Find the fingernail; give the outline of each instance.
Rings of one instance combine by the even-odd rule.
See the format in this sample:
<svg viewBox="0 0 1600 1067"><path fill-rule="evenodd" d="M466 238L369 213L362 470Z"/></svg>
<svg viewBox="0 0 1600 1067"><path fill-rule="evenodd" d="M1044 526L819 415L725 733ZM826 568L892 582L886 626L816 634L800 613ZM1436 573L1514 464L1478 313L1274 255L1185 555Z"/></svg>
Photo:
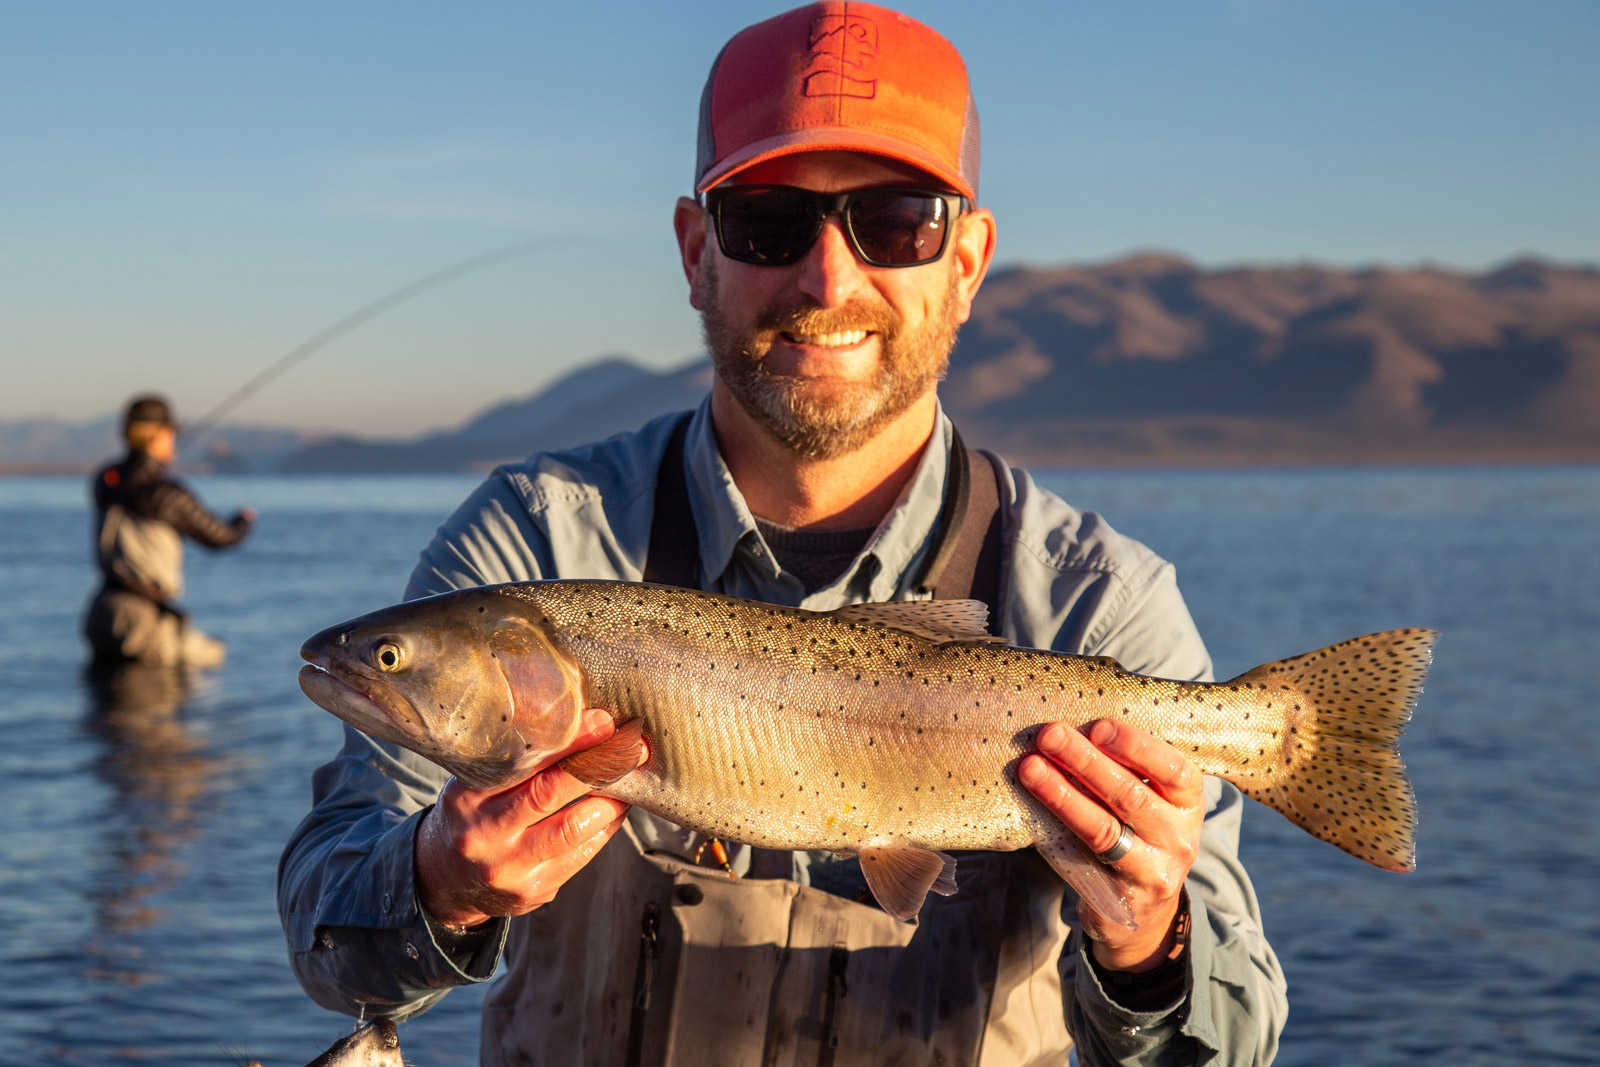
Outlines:
<svg viewBox="0 0 1600 1067"><path fill-rule="evenodd" d="M591 733L606 731L612 724L612 717L609 712L602 709L590 709L584 713L583 724L584 731Z"/></svg>
<svg viewBox="0 0 1600 1067"><path fill-rule="evenodd" d="M1019 767L1019 778L1025 786L1036 786L1042 783L1046 777L1045 769L1041 761L1036 757L1025 757Z"/></svg>
<svg viewBox="0 0 1600 1067"><path fill-rule="evenodd" d="M1108 720L1101 720L1092 726L1089 738L1097 745L1107 745L1115 739L1117 733L1115 724Z"/></svg>
<svg viewBox="0 0 1600 1067"><path fill-rule="evenodd" d="M1038 736L1037 741L1037 746L1041 752L1054 756L1065 752L1067 746L1066 729L1057 723L1052 723L1045 726Z"/></svg>

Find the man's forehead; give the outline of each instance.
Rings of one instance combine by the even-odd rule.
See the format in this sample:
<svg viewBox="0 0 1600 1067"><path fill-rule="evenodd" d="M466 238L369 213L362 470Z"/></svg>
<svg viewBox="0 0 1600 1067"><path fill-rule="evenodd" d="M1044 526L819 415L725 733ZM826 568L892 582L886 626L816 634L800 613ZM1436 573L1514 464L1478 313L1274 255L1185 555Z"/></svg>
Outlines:
<svg viewBox="0 0 1600 1067"><path fill-rule="evenodd" d="M792 185L821 190L840 190L858 187L896 185L942 189L945 183L924 171L900 161L869 153L830 150L793 153L758 163L734 175L726 184L773 184Z"/></svg>

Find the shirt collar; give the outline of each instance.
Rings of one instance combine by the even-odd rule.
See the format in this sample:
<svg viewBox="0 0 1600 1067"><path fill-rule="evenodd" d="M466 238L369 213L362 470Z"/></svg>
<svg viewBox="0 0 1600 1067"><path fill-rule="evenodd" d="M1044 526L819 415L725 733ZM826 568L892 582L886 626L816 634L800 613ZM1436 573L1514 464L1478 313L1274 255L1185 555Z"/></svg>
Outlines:
<svg viewBox="0 0 1600 1067"><path fill-rule="evenodd" d="M799 606L823 610L853 602L906 599L911 579L930 547L943 495L953 426L939 407L936 428L914 474L857 559L836 581L804 597ZM781 588L784 577L757 529L753 517L717 447L708 397L692 417L685 441L686 471L707 588L733 592L745 586L728 572L741 567L754 568L756 581ZM803 596L796 580L790 600Z"/></svg>

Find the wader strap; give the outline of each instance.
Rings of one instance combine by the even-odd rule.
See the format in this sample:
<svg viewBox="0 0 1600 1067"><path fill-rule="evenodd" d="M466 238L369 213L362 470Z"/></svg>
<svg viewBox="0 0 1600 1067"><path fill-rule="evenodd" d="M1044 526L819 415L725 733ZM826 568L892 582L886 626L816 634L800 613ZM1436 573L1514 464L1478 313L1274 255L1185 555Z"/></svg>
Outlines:
<svg viewBox="0 0 1600 1067"><path fill-rule="evenodd" d="M1003 475L998 458L967 448L958 431L952 426L952 444L949 456L946 485L937 527L936 542L914 587L936 599L978 599L989 606L989 633L998 636L1000 624L1000 578L1003 535L998 488Z"/></svg>
<svg viewBox="0 0 1600 1067"><path fill-rule="evenodd" d="M989 606L989 632L999 635L1003 535L999 488L1003 478L1002 462L990 454L970 450L953 428L945 489L933 545L913 588L938 599L979 599ZM672 431L658 471L652 526L643 577L647 582L693 588L700 586L697 530L692 512L684 467L686 435L692 414L685 414Z"/></svg>
<svg viewBox="0 0 1600 1067"><path fill-rule="evenodd" d="M643 576L646 582L690 588L699 588L698 533L691 508L687 480L684 469L686 436L693 413L684 413L672 431L658 471L651 530Z"/></svg>

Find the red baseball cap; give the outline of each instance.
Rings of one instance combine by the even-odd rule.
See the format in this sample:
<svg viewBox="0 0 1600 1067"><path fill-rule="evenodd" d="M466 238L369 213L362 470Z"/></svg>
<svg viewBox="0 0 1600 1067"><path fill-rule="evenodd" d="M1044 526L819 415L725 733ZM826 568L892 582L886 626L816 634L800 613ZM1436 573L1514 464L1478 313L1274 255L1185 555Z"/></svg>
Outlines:
<svg viewBox="0 0 1600 1067"><path fill-rule="evenodd" d="M902 14L872 4L832 0L797 8L746 28L726 43L713 65L702 94L695 187L701 193L756 163L794 153L827 150L857 151L887 157L920 168L970 199L976 200L979 163L979 125L964 63L952 44L930 28Z"/></svg>

